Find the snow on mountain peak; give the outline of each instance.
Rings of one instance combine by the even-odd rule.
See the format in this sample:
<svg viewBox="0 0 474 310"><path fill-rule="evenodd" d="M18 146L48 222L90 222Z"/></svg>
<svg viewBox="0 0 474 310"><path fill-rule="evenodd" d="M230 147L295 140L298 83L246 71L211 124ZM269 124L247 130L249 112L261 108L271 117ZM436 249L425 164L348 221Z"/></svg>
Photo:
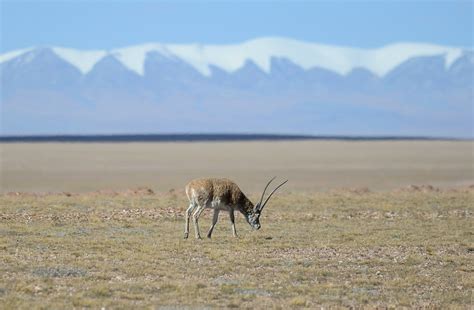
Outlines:
<svg viewBox="0 0 474 310"><path fill-rule="evenodd" d="M179 59L189 64L206 77L211 74L210 65L218 67L228 72L233 72L244 66L246 61L251 60L265 72L270 73L272 57L286 58L306 70L311 68L318 67L333 71L342 75L346 75L355 68L364 68L379 76L383 76L403 62L413 57L441 55L445 57L445 64L448 68L454 61L462 55L463 50L459 48L429 44L411 43L397 43L374 49L366 49L334 46L300 41L290 39L274 37L267 37L247 41L239 44L217 45L185 44L171 44L151 43L121 48L108 51L101 50L87 51L58 47L53 47L52 50L60 57L75 66L84 74L90 71L98 61L107 55L113 55L129 69L141 75L144 73L144 65L147 53L155 51L171 59ZM5 62L32 50L32 48L10 52L0 55L0 63Z"/></svg>
<svg viewBox="0 0 474 310"><path fill-rule="evenodd" d="M24 48L26 49L21 49L8 52L4 53L5 54L0 54L0 64L11 60L15 58L33 50L33 48Z"/></svg>
<svg viewBox="0 0 474 310"><path fill-rule="evenodd" d="M57 47L52 47L53 52L62 58L66 61L72 64L76 67L84 74L90 71L98 61L100 61L103 57L107 55L107 52L99 50L93 51L83 51L74 49Z"/></svg>

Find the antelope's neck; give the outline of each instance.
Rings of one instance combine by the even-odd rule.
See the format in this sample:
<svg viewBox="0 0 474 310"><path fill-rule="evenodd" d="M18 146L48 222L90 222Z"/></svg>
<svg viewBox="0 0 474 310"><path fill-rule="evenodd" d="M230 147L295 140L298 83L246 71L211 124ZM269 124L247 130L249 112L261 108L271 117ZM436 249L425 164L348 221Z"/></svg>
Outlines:
<svg viewBox="0 0 474 310"><path fill-rule="evenodd" d="M245 197L243 204L241 206L240 211L245 215L249 215L253 214L254 210L254 206L252 202L247 198Z"/></svg>

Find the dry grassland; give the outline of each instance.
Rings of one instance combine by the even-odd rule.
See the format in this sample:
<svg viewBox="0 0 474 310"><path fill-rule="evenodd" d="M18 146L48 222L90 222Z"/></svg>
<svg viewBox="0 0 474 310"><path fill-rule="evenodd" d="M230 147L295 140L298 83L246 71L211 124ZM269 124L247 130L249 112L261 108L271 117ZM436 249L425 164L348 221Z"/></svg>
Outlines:
<svg viewBox="0 0 474 310"><path fill-rule="evenodd" d="M246 308L269 309L310 308L334 306L470 308L473 304L474 276L474 187L472 142L423 141L373 142L307 141L295 142L69 144L1 144L0 234L0 309L134 308L183 309ZM273 174L291 180L272 200L261 217L262 230L253 232L240 214L237 218L238 240L232 237L228 215L222 214L211 240L183 240L184 214L187 203L182 187L193 177L224 176L235 180L253 201L257 200L264 184ZM202 232L210 225L210 212L206 211L200 223ZM125 190L139 186L151 187L135 190ZM411 184L430 184L434 186L408 186Z"/></svg>
<svg viewBox="0 0 474 310"><path fill-rule="evenodd" d="M373 190L389 190L414 184L429 184L439 187L453 187L474 184L474 158L472 141L373 141L369 142L325 141L261 142L180 143L32 143L0 144L1 156L0 192L19 191L60 192L64 191L81 192L94 191L98 189L125 189L145 185L156 191L166 191L172 188L180 189L192 178L207 176L221 176L231 178L239 184L244 192L259 192L269 178L275 175L291 180L286 187L292 189L318 191L344 187L367 187Z"/></svg>
<svg viewBox="0 0 474 310"><path fill-rule="evenodd" d="M13 194L0 196L0 306L5 309L126 308L200 309L221 308L313 308L320 306L459 307L472 308L474 283L474 239L472 227L474 211L472 188L454 191L439 191L430 187L412 188L408 190L382 193L339 191L320 192L284 191L274 199L264 211L261 230L252 232L240 214L237 218L238 240L232 237L227 215L222 215L211 240L183 240L184 211L187 204L181 191L157 194L145 190L120 194L43 195ZM200 224L204 231L210 223L209 212L205 212ZM250 197L256 201L258 192Z"/></svg>

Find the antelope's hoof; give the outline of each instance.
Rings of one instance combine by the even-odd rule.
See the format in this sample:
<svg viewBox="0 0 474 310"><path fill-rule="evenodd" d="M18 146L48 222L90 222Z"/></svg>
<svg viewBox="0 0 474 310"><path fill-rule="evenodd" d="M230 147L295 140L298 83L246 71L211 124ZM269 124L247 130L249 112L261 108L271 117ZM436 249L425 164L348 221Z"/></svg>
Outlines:
<svg viewBox="0 0 474 310"><path fill-rule="evenodd" d="M190 234L186 233L184 235L184 239L188 239L188 235Z"/></svg>

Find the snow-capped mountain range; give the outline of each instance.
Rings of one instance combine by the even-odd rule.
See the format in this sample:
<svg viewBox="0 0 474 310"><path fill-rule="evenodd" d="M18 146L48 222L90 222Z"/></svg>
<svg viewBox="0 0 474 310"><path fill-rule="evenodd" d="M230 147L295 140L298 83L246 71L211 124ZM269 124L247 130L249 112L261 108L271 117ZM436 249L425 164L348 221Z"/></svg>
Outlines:
<svg viewBox="0 0 474 310"><path fill-rule="evenodd" d="M2 108L2 134L58 133L167 132L275 132L319 134L472 136L473 104L474 54L472 49L415 43L397 43L374 49L365 49L333 46L279 38L261 38L237 44L227 45L171 44L152 43L115 49L86 51L61 47L33 47L0 54L0 65L2 76L1 100Z"/></svg>
<svg viewBox="0 0 474 310"><path fill-rule="evenodd" d="M344 75L357 68L363 68L379 76L383 76L405 61L414 57L443 55L446 68L452 65L455 60L462 56L463 49L452 47L429 44L406 43L392 44L378 49L364 49L343 47L303 42L289 39L277 38L262 38L238 44L230 45L170 44L151 43L110 50L95 50L89 51L58 47L52 47L51 50L58 56L86 74L102 59L108 56L114 57L130 70L140 75L144 74L145 59L148 53L156 52L172 60L179 59L187 63L200 73L206 76L211 75L210 66L216 66L231 74L243 66L247 60L254 62L263 72L270 73L272 57L287 59L306 70L317 67L322 68ZM38 48L27 48L0 55L0 64L32 51Z"/></svg>

